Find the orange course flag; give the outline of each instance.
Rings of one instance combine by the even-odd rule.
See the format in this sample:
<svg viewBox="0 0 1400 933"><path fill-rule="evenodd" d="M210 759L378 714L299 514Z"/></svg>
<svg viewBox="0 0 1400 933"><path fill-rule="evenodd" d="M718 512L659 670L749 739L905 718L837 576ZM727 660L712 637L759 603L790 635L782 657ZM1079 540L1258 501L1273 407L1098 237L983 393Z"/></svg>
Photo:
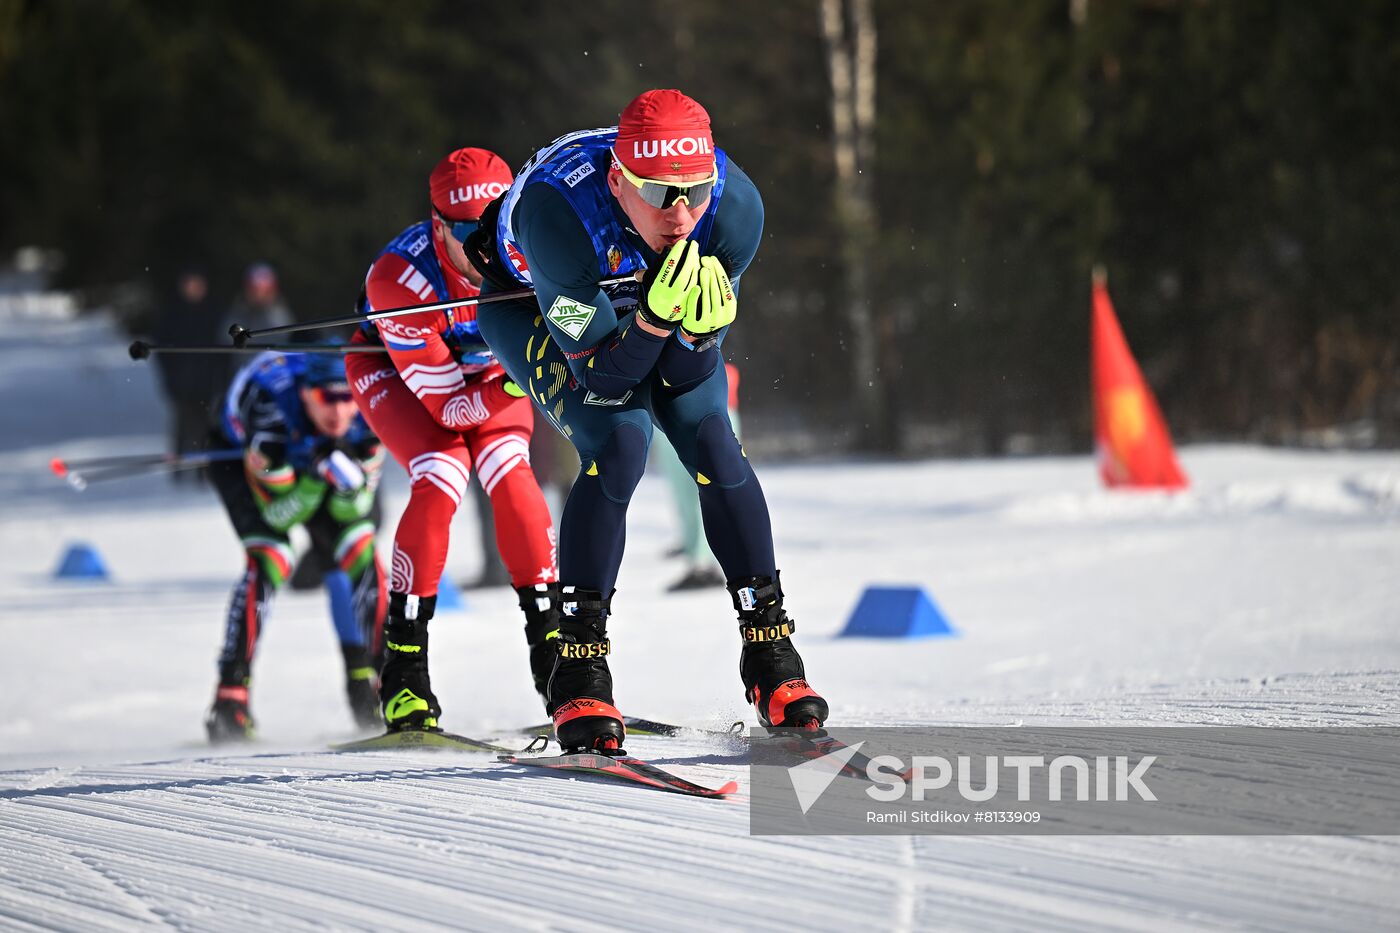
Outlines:
<svg viewBox="0 0 1400 933"><path fill-rule="evenodd" d="M1096 452L1100 474L1106 486L1179 490L1188 486L1188 480L1178 463L1170 436L1156 399L1147 385L1123 335L1108 292L1105 277L1096 271L1093 284L1092 319L1092 387Z"/></svg>

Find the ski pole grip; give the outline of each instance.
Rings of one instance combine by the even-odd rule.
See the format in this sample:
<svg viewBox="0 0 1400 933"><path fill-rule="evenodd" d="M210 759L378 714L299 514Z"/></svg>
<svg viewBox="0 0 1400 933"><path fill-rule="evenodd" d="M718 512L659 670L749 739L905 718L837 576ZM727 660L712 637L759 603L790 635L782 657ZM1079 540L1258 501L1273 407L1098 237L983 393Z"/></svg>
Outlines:
<svg viewBox="0 0 1400 933"><path fill-rule="evenodd" d="M250 332L247 328L240 324L235 323L231 325L228 332L233 341L234 346L241 349L247 344L250 336Z"/></svg>
<svg viewBox="0 0 1400 933"><path fill-rule="evenodd" d="M140 340L134 340L130 345L128 349L129 355L132 360L143 360L149 358L150 354L150 345Z"/></svg>

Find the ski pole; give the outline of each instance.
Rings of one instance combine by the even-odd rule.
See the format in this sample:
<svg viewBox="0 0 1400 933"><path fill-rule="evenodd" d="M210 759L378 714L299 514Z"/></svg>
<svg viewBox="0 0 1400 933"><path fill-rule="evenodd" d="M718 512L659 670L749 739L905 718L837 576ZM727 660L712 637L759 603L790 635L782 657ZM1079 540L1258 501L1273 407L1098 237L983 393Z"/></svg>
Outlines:
<svg viewBox="0 0 1400 933"><path fill-rule="evenodd" d="M243 347L250 339L308 330L356 324L421 312L451 309L530 297L536 295L533 286L490 294L490 295L393 308L367 314L358 314L328 318L310 322L250 330L236 323L230 327L229 333L236 347ZM630 275L604 279L598 283L601 288L637 280L637 276Z"/></svg>
<svg viewBox="0 0 1400 933"><path fill-rule="evenodd" d="M90 483L139 475L159 471L177 471L201 466L208 463L239 459L244 455L242 449L233 449L190 454L146 454L72 460L56 457L49 464L51 471L77 491L85 489Z"/></svg>
<svg viewBox="0 0 1400 933"><path fill-rule="evenodd" d="M248 353L265 351L307 353L386 353L385 347L372 345L296 344L204 345L164 346L151 344L141 340L134 340L127 350L132 360L144 360L154 353L178 354L183 353Z"/></svg>
<svg viewBox="0 0 1400 933"><path fill-rule="evenodd" d="M199 466L203 464L163 464L117 467L91 472L71 472L64 477L68 485L76 491L84 491L91 483L133 477L160 471L174 472Z"/></svg>
<svg viewBox="0 0 1400 933"><path fill-rule="evenodd" d="M176 456L168 453L156 453L73 459L54 457L50 462L50 468L57 476L62 477L70 470L86 468L107 468L120 465L151 464L163 463Z"/></svg>

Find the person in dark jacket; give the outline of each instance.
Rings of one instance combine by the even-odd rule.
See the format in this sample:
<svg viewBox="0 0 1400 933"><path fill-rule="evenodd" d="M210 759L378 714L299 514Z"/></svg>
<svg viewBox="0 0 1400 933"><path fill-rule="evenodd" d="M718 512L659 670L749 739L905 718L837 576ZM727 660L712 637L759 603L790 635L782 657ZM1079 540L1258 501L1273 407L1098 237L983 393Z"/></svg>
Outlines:
<svg viewBox="0 0 1400 933"><path fill-rule="evenodd" d="M162 354L157 357L162 387L169 406L170 418L170 445L172 453L185 454L205 448L212 420L212 407L223 388L219 368L209 365L208 360L197 355ZM163 308L155 324L154 341L160 345L199 345L215 341L218 313L211 300L208 278L200 268L188 267L178 275L175 293ZM198 482L198 471L174 471L170 474L175 482Z"/></svg>

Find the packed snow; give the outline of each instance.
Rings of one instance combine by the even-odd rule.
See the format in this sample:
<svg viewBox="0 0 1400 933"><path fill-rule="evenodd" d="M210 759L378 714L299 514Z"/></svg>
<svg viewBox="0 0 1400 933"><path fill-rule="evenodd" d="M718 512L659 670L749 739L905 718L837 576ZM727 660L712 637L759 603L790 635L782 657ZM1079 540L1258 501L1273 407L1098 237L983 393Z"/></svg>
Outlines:
<svg viewBox="0 0 1400 933"><path fill-rule="evenodd" d="M202 735L227 595L241 568L240 548L213 493L152 477L70 490L47 471L49 459L161 450L164 420L151 364L128 361L121 336L103 322L11 321L0 336L0 497L0 626L6 648L0 666L0 929L481 929L918 929L1343 929L1393 926L1400 907L1400 846L1394 837L751 837L743 749L720 737L631 738L628 749L706 785L739 780L740 794L717 802L512 767L483 754L417 752L331 753L327 744L353 735L332 628L322 594L283 593L270 619L254 673L253 706L261 738L253 747L209 748ZM1183 495L1129 494L1101 490L1090 458L757 465L772 510L783 579L812 681L832 702L832 724L1400 725L1400 455L1203 446L1180 451L1194 485ZM734 617L723 590L666 594L682 567L664 557L676 533L663 482L646 478L634 503L612 627L618 705L629 714L715 729L752 716L741 702ZM432 671L449 730L523 744L515 729L544 718L530 687L515 595L505 588L466 592L467 607L433 622ZM958 631L957 637L888 641L837 637L862 590L873 583L923 586ZM66 545L90 542L110 567L109 583L57 582L52 574ZM470 577L480 558L472 510L456 522L449 577ZM399 473L390 484L386 543L407 491Z"/></svg>

